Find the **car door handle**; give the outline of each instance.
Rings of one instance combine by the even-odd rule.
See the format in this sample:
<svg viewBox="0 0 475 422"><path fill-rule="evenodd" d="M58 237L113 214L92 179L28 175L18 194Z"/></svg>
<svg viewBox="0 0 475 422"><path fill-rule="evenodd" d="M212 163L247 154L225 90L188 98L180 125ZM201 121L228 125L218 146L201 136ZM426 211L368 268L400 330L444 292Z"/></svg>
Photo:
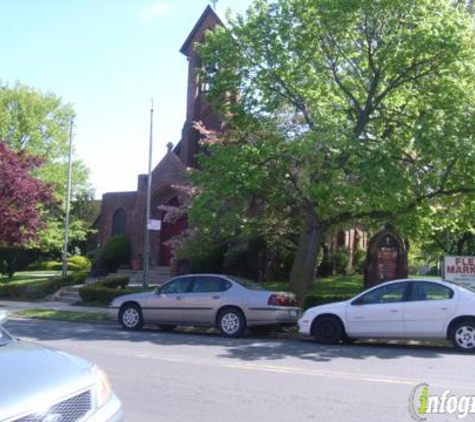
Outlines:
<svg viewBox="0 0 475 422"><path fill-rule="evenodd" d="M440 309L444 311L448 310L448 307L441 307Z"/></svg>
<svg viewBox="0 0 475 422"><path fill-rule="evenodd" d="M393 313L397 313L400 311L396 309L391 309L390 312Z"/></svg>
<svg viewBox="0 0 475 422"><path fill-rule="evenodd" d="M212 296L212 299L220 299L220 296Z"/></svg>
<svg viewBox="0 0 475 422"><path fill-rule="evenodd" d="M181 300L182 298L180 296L176 296L176 300Z"/></svg>

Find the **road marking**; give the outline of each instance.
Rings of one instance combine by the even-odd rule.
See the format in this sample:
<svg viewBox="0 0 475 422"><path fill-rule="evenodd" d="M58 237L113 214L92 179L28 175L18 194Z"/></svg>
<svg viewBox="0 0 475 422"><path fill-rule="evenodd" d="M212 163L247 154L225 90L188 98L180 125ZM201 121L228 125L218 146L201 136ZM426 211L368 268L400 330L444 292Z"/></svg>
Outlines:
<svg viewBox="0 0 475 422"><path fill-rule="evenodd" d="M168 362L194 364L233 369L253 371L270 372L297 375L338 378L357 381L381 383L391 384L408 385L414 386L418 384L416 381L398 378L360 374L340 372L319 370L307 368L299 368L277 365L272 365L230 362L218 362L215 360L193 359L183 357L143 354L133 354L134 357L145 359L151 359Z"/></svg>

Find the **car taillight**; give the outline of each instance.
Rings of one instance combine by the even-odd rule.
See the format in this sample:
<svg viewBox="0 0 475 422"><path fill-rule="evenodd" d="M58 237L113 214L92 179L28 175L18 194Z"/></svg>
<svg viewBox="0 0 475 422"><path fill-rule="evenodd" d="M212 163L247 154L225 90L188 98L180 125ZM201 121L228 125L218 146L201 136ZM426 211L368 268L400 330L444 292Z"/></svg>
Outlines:
<svg viewBox="0 0 475 422"><path fill-rule="evenodd" d="M268 305L275 306L280 306L293 307L297 306L297 304L296 299L289 295L277 294L273 294L269 297L268 304Z"/></svg>

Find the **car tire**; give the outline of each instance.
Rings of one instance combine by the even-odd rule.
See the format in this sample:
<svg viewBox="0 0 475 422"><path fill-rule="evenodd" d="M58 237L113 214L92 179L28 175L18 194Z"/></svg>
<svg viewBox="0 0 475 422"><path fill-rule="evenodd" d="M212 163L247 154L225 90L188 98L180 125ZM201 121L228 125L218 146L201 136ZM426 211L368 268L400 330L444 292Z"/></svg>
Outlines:
<svg viewBox="0 0 475 422"><path fill-rule="evenodd" d="M461 351L466 352L475 352L475 322L470 320L466 320L458 323L451 329L450 339L455 348Z"/></svg>
<svg viewBox="0 0 475 422"><path fill-rule="evenodd" d="M338 343L344 339L344 330L342 325L338 318L331 316L322 316L317 319L313 324L312 329L312 333L316 341L322 344L334 344Z"/></svg>
<svg viewBox="0 0 475 422"><path fill-rule="evenodd" d="M221 311L218 316L217 321L217 325L220 332L224 336L234 338L240 337L246 329L246 322L244 317L241 311L235 308L228 308Z"/></svg>
<svg viewBox="0 0 475 422"><path fill-rule="evenodd" d="M160 330L166 332L170 332L174 330L177 326L175 325L159 325Z"/></svg>
<svg viewBox="0 0 475 422"><path fill-rule="evenodd" d="M125 304L121 309L119 315L119 321L124 329L129 330L139 330L143 328L143 318L141 309L139 305L133 304Z"/></svg>
<svg viewBox="0 0 475 422"><path fill-rule="evenodd" d="M265 336L270 334L272 330L272 327L270 326L252 326L247 328L251 331L252 334L259 336Z"/></svg>

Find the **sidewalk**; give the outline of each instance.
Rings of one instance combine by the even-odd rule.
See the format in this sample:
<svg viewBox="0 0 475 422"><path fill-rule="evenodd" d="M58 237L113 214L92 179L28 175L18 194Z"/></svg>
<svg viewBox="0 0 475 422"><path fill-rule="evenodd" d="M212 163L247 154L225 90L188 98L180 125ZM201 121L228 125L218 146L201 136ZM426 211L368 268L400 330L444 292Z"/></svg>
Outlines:
<svg viewBox="0 0 475 422"><path fill-rule="evenodd" d="M4 300L0 300L0 310L10 312L14 312L22 310L33 309L40 309L57 310L73 312L92 313L107 313L107 307L101 307L79 306L73 305L69 303L55 301L35 302L9 301Z"/></svg>

